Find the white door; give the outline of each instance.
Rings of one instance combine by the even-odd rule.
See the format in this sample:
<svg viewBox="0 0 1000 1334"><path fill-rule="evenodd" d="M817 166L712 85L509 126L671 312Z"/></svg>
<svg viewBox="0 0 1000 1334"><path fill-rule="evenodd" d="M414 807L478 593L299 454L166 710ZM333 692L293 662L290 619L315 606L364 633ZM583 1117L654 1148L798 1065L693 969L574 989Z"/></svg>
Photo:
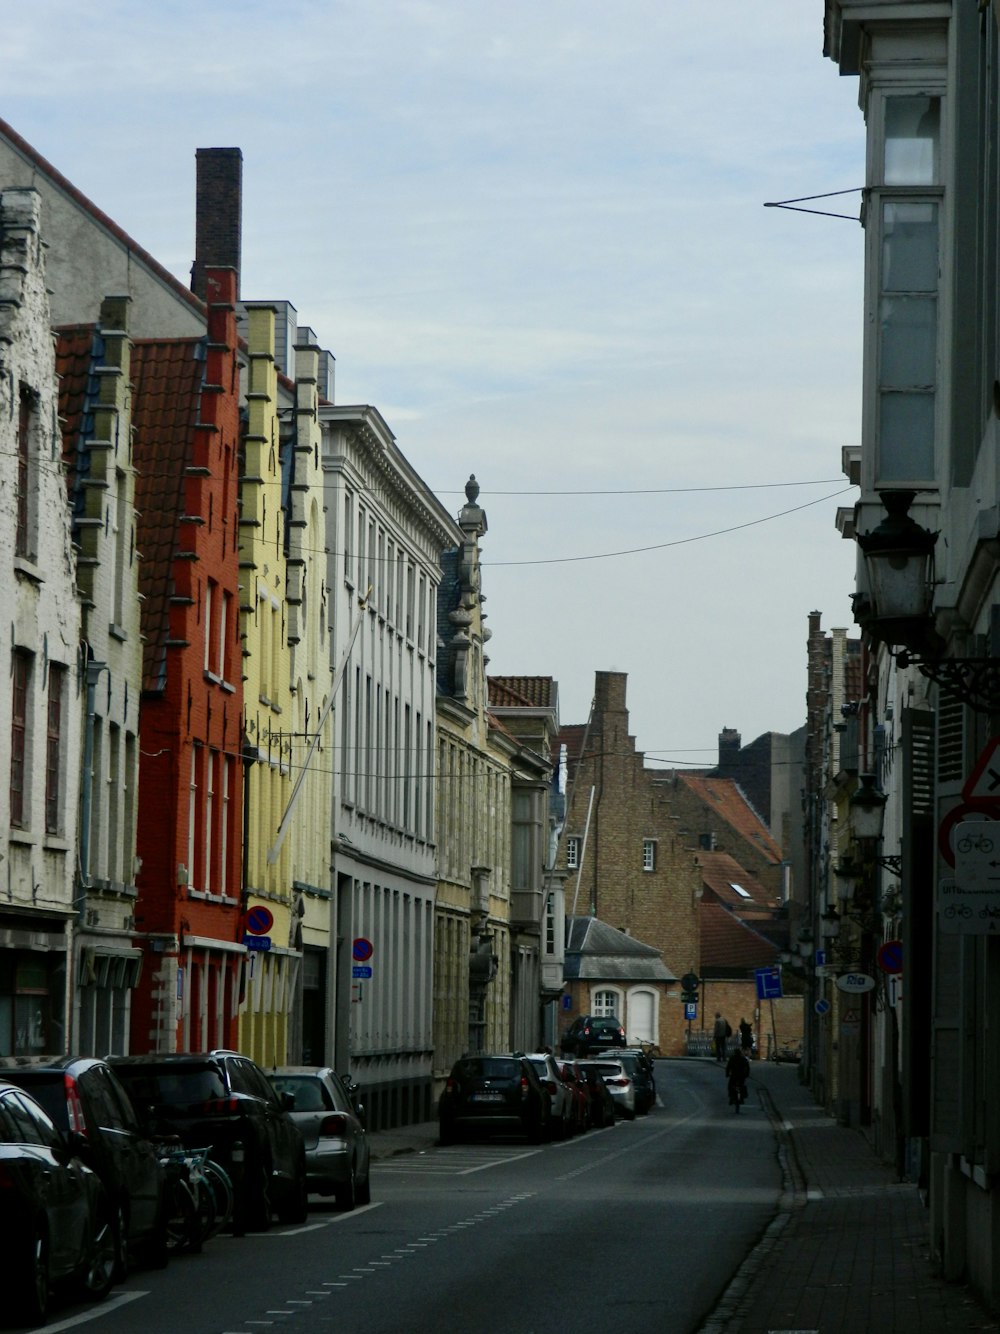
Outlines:
<svg viewBox="0 0 1000 1334"><path fill-rule="evenodd" d="M632 991L629 996L626 1038L631 1045L644 1042L657 1043L656 1028L657 1010L655 993L647 990Z"/></svg>

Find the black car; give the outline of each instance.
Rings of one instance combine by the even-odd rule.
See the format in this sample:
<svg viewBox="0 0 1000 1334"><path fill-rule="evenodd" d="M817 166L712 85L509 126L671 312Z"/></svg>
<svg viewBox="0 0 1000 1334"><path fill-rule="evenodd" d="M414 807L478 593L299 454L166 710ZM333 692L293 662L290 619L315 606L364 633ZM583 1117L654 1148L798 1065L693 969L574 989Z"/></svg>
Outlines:
<svg viewBox="0 0 1000 1334"><path fill-rule="evenodd" d="M601 1016L585 1015L577 1018L563 1036L560 1044L563 1055L585 1058L613 1048L626 1047L626 1038L624 1029L617 1018L612 1015Z"/></svg>
<svg viewBox="0 0 1000 1334"><path fill-rule="evenodd" d="M112 1287L116 1258L111 1206L99 1177L77 1156L75 1138L64 1139L39 1104L24 1091L5 1080L0 1080L0 1252L4 1258L4 1314L22 1323L37 1325L46 1321L51 1287L69 1281L86 1299L101 1300Z"/></svg>
<svg viewBox="0 0 1000 1334"><path fill-rule="evenodd" d="M550 1119L549 1099L531 1062L522 1056L506 1054L465 1056L454 1064L439 1102L439 1129L441 1144L452 1144L460 1134L478 1131L482 1133L525 1133L532 1142L542 1142Z"/></svg>
<svg viewBox="0 0 1000 1334"><path fill-rule="evenodd" d="M656 1102L656 1091L652 1061L642 1049L615 1050L613 1058L621 1062L633 1083L635 1092L635 1111L641 1115L645 1115Z"/></svg>
<svg viewBox="0 0 1000 1334"><path fill-rule="evenodd" d="M24 1063L2 1070L4 1077L29 1092L44 1109L63 1136L77 1135L81 1156L97 1172L109 1196L113 1211L118 1256L117 1277L124 1278L130 1251L157 1266L167 1263L167 1244L165 1178L155 1146L143 1132L126 1090L106 1062L93 1057L65 1057Z"/></svg>
<svg viewBox="0 0 1000 1334"><path fill-rule="evenodd" d="M154 1140L175 1136L188 1148L210 1147L210 1156L233 1177L238 1221L260 1231L270 1226L272 1211L285 1223L303 1222L307 1216L308 1202L304 1140L288 1114L290 1100L278 1094L255 1062L237 1052L220 1050L204 1053L108 1057L108 1062L127 1089L145 1132Z"/></svg>

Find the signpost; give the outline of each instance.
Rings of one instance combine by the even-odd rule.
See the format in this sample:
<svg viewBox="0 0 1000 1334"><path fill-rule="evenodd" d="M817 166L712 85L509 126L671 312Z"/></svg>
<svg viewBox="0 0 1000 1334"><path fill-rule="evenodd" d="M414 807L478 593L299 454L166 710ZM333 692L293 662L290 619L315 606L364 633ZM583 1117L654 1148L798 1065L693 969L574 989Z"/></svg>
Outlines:
<svg viewBox="0 0 1000 1334"><path fill-rule="evenodd" d="M996 935L1000 929L1000 829L994 830L993 822L972 820L959 823L954 827L955 878L939 882L938 907L940 926L946 933Z"/></svg>

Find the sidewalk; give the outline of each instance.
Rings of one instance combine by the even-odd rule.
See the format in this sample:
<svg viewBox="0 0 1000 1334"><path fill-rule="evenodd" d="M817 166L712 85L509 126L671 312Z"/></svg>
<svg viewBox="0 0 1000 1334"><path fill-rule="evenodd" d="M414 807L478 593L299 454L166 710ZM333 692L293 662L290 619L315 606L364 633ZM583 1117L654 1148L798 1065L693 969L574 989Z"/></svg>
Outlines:
<svg viewBox="0 0 1000 1334"><path fill-rule="evenodd" d="M840 1126L817 1106L808 1090L798 1083L798 1068L756 1062L751 1086L774 1124L785 1183L779 1213L738 1272L699 1334L779 1334L944 1334L948 1331L1000 1331L1000 1325L990 1317L967 1287L946 1283L935 1274L929 1255L928 1216L913 1183L898 1183L892 1170L877 1159L863 1134Z"/></svg>

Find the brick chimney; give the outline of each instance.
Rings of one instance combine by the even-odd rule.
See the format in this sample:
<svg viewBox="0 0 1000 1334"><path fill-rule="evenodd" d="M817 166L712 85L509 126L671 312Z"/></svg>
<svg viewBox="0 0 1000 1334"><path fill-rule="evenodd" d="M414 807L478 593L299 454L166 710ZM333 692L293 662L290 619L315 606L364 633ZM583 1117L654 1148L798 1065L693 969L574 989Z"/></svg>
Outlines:
<svg viewBox="0 0 1000 1334"><path fill-rule="evenodd" d="M196 151L196 253L191 276L191 289L202 301L206 299L205 270L210 267L228 267L235 270L237 277L236 292L239 299L239 276L241 261L242 193L242 154L240 148L201 148Z"/></svg>

